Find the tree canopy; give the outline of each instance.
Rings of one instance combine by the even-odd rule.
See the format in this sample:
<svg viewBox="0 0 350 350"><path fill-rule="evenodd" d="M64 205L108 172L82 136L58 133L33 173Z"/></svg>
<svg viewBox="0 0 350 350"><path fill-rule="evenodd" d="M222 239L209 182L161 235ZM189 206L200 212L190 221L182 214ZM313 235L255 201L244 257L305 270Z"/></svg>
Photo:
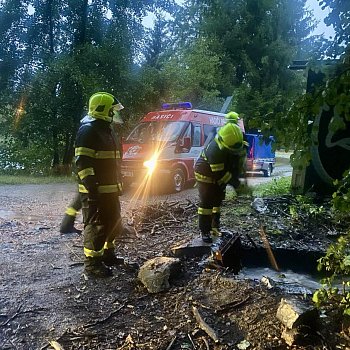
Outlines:
<svg viewBox="0 0 350 350"><path fill-rule="evenodd" d="M153 0L108 1L104 0L5 0L0 3L0 134L1 153L0 161L7 170L25 166L27 171L35 168L45 171L52 165L57 169L68 168L72 161L75 133L84 114L89 96L99 90L106 90L116 95L124 105L125 132L131 128L141 115L160 106L161 102L188 100L197 108L219 110L227 96L233 96L230 108L242 114L248 127L257 127L272 132L283 126L283 121L296 98L302 94L305 80L302 74L290 71L287 66L295 59L307 59L321 57L326 51L333 56L344 52L349 39L349 9L346 1L319 0L320 5L331 9L325 23L333 25L337 34L335 43L311 35L316 22L311 13L306 10L306 0L266 0L260 1L250 0L228 1L187 0L180 6L175 1ZM152 11L156 17L153 28L147 29L142 24L143 17Z"/></svg>

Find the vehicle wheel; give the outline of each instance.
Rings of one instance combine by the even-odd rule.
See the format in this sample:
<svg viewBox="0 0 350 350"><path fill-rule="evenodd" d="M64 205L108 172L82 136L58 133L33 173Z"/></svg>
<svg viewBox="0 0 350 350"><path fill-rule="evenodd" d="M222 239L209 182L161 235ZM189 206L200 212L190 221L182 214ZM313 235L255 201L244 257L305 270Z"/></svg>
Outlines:
<svg viewBox="0 0 350 350"><path fill-rule="evenodd" d="M263 170L264 177L270 177L272 173L273 168L272 165L273 164L269 164L267 169L265 170Z"/></svg>
<svg viewBox="0 0 350 350"><path fill-rule="evenodd" d="M185 183L185 175L182 169L178 168L173 171L171 179L171 188L172 192L179 192L183 190Z"/></svg>

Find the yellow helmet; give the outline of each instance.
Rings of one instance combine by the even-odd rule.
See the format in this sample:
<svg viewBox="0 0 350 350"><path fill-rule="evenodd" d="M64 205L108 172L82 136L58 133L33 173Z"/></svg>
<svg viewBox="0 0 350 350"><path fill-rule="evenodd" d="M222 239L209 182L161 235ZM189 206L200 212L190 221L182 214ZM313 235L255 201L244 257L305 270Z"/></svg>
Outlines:
<svg viewBox="0 0 350 350"><path fill-rule="evenodd" d="M233 123L237 124L239 118L239 114L233 111L230 112L225 115L226 122L229 123Z"/></svg>
<svg viewBox="0 0 350 350"><path fill-rule="evenodd" d="M225 125L218 131L218 141L225 147L231 150L238 150L242 149L243 145L243 134L239 126L235 124L231 123L229 123Z"/></svg>
<svg viewBox="0 0 350 350"><path fill-rule="evenodd" d="M89 110L88 115L94 118L104 120L110 122L112 121L114 112L116 112L124 108L121 104L113 95L106 92L97 92L90 97L89 102Z"/></svg>

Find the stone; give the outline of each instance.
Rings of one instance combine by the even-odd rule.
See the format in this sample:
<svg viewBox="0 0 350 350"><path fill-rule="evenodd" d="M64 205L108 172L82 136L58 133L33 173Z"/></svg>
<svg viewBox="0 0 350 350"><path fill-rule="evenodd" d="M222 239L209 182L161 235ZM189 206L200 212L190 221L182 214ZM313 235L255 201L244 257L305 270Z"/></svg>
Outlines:
<svg viewBox="0 0 350 350"><path fill-rule="evenodd" d="M296 329L289 329L285 327L281 335L281 338L285 341L287 345L291 346L294 344L296 344L300 335L298 330Z"/></svg>
<svg viewBox="0 0 350 350"><path fill-rule="evenodd" d="M251 203L252 208L254 208L257 212L261 214L265 212L267 210L267 206L262 198L257 197L257 198L253 199L255 200Z"/></svg>
<svg viewBox="0 0 350 350"><path fill-rule="evenodd" d="M288 329L296 328L301 325L306 325L312 328L316 328L319 319L319 315L318 311L313 304L308 303L307 301L296 298L290 298L288 299L282 298L279 305L276 315L277 319L283 323Z"/></svg>
<svg viewBox="0 0 350 350"><path fill-rule="evenodd" d="M147 289L149 293L156 293L167 290L170 286L169 280L173 277L179 272L180 268L180 260L176 258L164 257L157 257L152 259L145 262L140 268L138 274L138 278Z"/></svg>
<svg viewBox="0 0 350 350"><path fill-rule="evenodd" d="M192 240L188 243L176 246L171 249L175 257L180 257L178 258L187 257L200 257L204 255L211 254L211 244L206 243L202 241L201 237L197 237Z"/></svg>

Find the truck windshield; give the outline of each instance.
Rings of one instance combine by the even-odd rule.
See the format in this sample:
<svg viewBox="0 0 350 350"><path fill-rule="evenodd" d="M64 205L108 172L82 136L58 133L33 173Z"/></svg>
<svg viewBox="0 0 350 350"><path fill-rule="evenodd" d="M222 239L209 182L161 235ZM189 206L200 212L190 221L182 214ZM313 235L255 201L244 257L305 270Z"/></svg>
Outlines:
<svg viewBox="0 0 350 350"><path fill-rule="evenodd" d="M144 122L139 124L135 128L130 134L127 139L128 142L135 143L139 143L143 144L153 142L175 142L179 136L186 122L158 122Z"/></svg>

